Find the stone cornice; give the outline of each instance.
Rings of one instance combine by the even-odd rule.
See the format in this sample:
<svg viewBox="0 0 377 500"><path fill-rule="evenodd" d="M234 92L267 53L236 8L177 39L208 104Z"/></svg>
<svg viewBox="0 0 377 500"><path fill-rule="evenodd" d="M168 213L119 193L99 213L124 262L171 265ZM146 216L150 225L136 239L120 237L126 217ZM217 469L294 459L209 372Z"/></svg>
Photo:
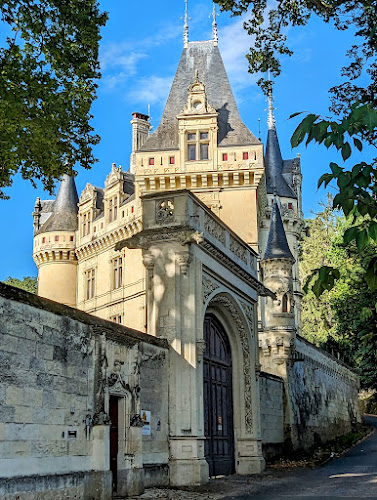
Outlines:
<svg viewBox="0 0 377 500"><path fill-rule="evenodd" d="M115 246L118 243L140 232L142 229L141 217L132 221L127 223L123 226L115 228L111 231L98 237L94 237L88 242L82 245L76 249L76 254L79 261L83 259L94 255L101 251L103 251Z"/></svg>

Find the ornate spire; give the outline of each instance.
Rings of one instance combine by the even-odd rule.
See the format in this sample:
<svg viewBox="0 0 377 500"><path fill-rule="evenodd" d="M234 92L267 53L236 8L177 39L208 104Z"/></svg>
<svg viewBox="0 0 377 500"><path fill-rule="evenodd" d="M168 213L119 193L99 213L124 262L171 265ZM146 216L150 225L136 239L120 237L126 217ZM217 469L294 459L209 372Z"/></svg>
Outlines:
<svg viewBox="0 0 377 500"><path fill-rule="evenodd" d="M214 2L213 3L213 15L212 13L213 19L212 27L213 31L213 41L215 46L219 45L218 44L218 33L216 17L217 16L216 11L216 6Z"/></svg>
<svg viewBox="0 0 377 500"><path fill-rule="evenodd" d="M189 38L188 14L188 0L185 0L185 7L184 26L184 33L183 37L184 43L184 48L188 48Z"/></svg>
<svg viewBox="0 0 377 500"><path fill-rule="evenodd" d="M271 87L268 92L268 129L271 130L275 130L275 125L274 108L273 103L274 99L273 98L272 87Z"/></svg>
<svg viewBox="0 0 377 500"><path fill-rule="evenodd" d="M262 260L281 259L285 259L289 260L293 263L295 260L289 247L278 204L276 194L274 194L270 224L269 234L264 256Z"/></svg>

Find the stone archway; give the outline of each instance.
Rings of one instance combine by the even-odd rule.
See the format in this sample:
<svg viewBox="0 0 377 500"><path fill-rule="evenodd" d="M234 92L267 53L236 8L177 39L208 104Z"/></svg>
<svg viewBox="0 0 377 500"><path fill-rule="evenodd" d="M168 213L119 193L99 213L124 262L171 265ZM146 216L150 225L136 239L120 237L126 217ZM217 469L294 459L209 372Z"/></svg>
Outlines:
<svg viewBox="0 0 377 500"><path fill-rule="evenodd" d="M232 357L230 344L224 328L219 320L213 314L206 314L203 327L204 339L206 347L203 358L203 393L204 413L205 457L208 463L210 476L227 475L235 473L234 440L233 411L232 378Z"/></svg>

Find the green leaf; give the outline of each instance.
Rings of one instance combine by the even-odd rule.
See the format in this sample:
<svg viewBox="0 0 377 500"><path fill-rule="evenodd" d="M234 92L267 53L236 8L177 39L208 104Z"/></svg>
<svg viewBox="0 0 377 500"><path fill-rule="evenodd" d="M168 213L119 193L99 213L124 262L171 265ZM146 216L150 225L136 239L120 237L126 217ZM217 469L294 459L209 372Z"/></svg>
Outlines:
<svg viewBox="0 0 377 500"><path fill-rule="evenodd" d="M356 227L352 227L346 230L343 236L343 239L344 243L348 243L356 238L356 236L359 231L359 227L357 225Z"/></svg>
<svg viewBox="0 0 377 500"><path fill-rule="evenodd" d="M377 290L377 258L375 257L373 258L372 258L367 268L364 278L367 283L369 288L373 291Z"/></svg>
<svg viewBox="0 0 377 500"><path fill-rule="evenodd" d="M329 183L333 180L333 174L327 173L326 173L322 175L318 181L318 186L316 187L320 188L322 184L323 182L324 184L325 189Z"/></svg>
<svg viewBox="0 0 377 500"><path fill-rule="evenodd" d="M362 229L364 230L359 231L356 236L356 241L357 247L360 253L365 248L368 243L369 239L368 234L366 229Z"/></svg>
<svg viewBox="0 0 377 500"><path fill-rule="evenodd" d="M343 172L343 168L339 167L336 163L332 162L330 164L330 168L333 174L333 177L336 178L340 175L339 174Z"/></svg>
<svg viewBox="0 0 377 500"><path fill-rule="evenodd" d="M351 153L351 148L348 142L346 142L343 146L341 152L344 161L345 161L350 157Z"/></svg>
<svg viewBox="0 0 377 500"><path fill-rule="evenodd" d="M296 112L290 115L288 119L291 119L303 113L304 113L304 111L302 112Z"/></svg>
<svg viewBox="0 0 377 500"><path fill-rule="evenodd" d="M363 146L360 140L356 138L353 138L353 141L356 148L360 151L362 151Z"/></svg>

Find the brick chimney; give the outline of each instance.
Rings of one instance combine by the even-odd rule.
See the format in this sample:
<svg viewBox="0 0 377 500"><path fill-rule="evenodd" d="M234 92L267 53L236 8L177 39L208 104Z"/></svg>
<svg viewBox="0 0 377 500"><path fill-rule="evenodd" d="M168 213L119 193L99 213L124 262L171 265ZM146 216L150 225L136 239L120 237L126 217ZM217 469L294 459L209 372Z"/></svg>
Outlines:
<svg viewBox="0 0 377 500"><path fill-rule="evenodd" d="M144 114L135 112L136 113L132 113L132 119L131 123L132 127L132 148L130 169L131 173L135 173L136 163L136 153L142 146L145 142L149 135L151 127L149 120L149 116Z"/></svg>

